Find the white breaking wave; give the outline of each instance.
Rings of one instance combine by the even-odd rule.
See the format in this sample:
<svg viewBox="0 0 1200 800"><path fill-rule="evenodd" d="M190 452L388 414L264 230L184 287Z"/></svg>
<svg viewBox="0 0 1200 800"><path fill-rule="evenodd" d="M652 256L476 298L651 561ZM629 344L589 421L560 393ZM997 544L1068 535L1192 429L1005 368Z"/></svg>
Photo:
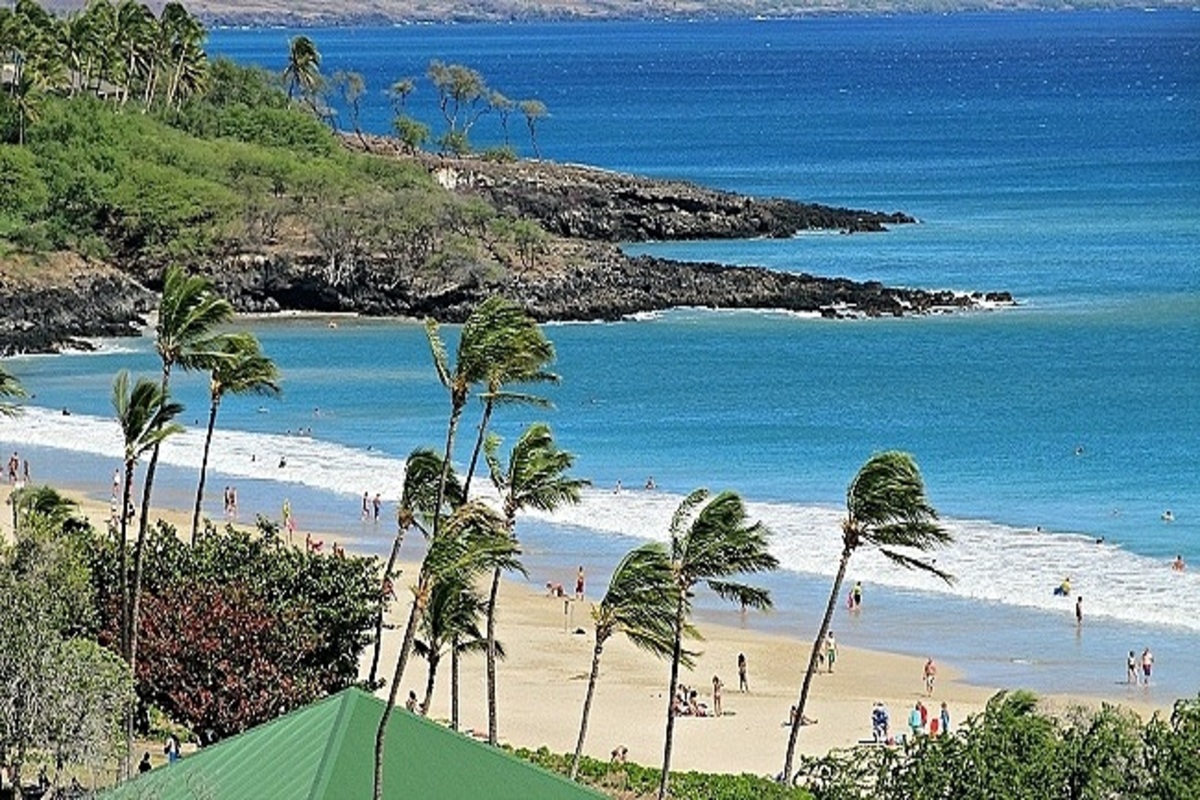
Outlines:
<svg viewBox="0 0 1200 800"><path fill-rule="evenodd" d="M1136 624L1169 626L1200 633L1200 575L1195 571L1173 572L1165 562L1138 555L1112 544L1098 544L1089 536L1016 528L985 521L950 519L943 521L956 540L951 546L931 554L939 568L956 577L953 586L927 574L901 569L868 547L854 554L847 578L874 585L1069 614L1077 596L1086 596L1086 615ZM231 476L295 484L357 497L367 488L392 501L399 497L403 482L403 459L304 437L215 430L209 467ZM772 549L785 569L829 578L835 573L841 549L840 532L843 512L833 507L749 501L748 510L753 519L761 519L772 531ZM531 512L530 516L549 523L571 525L603 535L620 535L665 541L671 518L682 495L631 488L616 492L594 488L585 491L581 504L549 514ZM18 418L0 418L0 439L12 443L85 452L121 461L121 431L115 419L80 415L65 416L47 409L30 407ZM199 470L204 429L190 429L164 443L159 458L165 464ZM1073 597L1054 597L1053 590L1066 576L1072 580Z"/></svg>

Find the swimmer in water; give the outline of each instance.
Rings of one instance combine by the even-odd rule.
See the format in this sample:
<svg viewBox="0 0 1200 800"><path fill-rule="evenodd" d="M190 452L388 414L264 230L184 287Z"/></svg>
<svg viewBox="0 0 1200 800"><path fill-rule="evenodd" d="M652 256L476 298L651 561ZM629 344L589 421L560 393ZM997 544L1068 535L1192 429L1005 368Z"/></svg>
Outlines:
<svg viewBox="0 0 1200 800"><path fill-rule="evenodd" d="M1173 571L1182 572L1185 570L1186 566L1181 554L1177 554L1176 559L1171 563L1171 568Z"/></svg>
<svg viewBox="0 0 1200 800"><path fill-rule="evenodd" d="M1161 518L1163 521L1170 522L1174 521L1174 517L1173 513L1169 508L1162 513Z"/></svg>

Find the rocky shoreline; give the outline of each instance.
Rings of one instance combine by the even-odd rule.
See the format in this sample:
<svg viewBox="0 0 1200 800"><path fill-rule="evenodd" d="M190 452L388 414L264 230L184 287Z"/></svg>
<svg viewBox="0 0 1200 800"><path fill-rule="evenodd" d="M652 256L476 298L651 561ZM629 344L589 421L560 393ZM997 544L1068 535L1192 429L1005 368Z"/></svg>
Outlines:
<svg viewBox="0 0 1200 800"><path fill-rule="evenodd" d="M650 179L585 167L537 162L500 163L420 157L427 169L450 192L480 197L504 213L536 220L554 236L552 258L536 269L509 269L502 275L476 276L454 284L415 286L373 280L386 265L377 258L364 258L355 280L338 287L327 282L320 254L296 251L240 253L213 260L201 267L240 312L266 313L287 311L357 313L370 316L431 317L447 322L463 321L473 306L490 294L503 294L523 304L536 319L569 321L610 320L682 306L734 309L777 309L838 318L901 316L1013 303L1008 292L970 293L922 290L770 270L625 255L615 241L787 237L804 230L881 231L888 225L916 222L905 214L840 209L785 200L752 198L676 181ZM154 303L156 267L146 264L108 266L67 254L55 254L55 269L25 269L18 263L0 266L0 355L88 347L87 338L138 335ZM378 153L395 148L390 140L368 140L366 149ZM23 274L39 274L34 282Z"/></svg>

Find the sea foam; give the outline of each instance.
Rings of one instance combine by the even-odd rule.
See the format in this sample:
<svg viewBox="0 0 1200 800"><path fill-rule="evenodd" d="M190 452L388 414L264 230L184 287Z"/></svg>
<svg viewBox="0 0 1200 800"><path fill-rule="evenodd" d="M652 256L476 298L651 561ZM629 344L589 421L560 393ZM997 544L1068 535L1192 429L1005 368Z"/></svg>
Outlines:
<svg viewBox="0 0 1200 800"><path fill-rule="evenodd" d="M938 567L956 578L951 585L923 572L902 569L868 546L853 555L847 579L909 591L1010 605L1069 615L1078 595L1086 596L1086 616L1200 632L1200 619L1192 610L1200 607L1200 576L1195 572L1173 572L1167 564L1081 534L1018 528L981 520L947 519L942 522L953 535L954 544L930 554ZM215 430L209 465L227 476L302 485L350 496L379 492L390 501L398 499L403 483L404 459L301 436ZM834 576L840 555L843 511L829 506L747 501L749 517L763 521L772 532L771 547L785 569L816 576ZM584 491L581 503L552 513L530 512L530 516L548 524L568 525L606 536L623 536L666 541L672 515L683 497L673 492L628 488L617 491L593 488ZM48 409L28 407L19 418L0 418L0 439L12 443L85 452L121 461L122 435L115 419L83 415L64 416ZM203 445L204 429L191 428L165 442L159 458L165 464L198 470ZM1053 589L1068 576L1076 593L1070 597L1054 596ZM479 495L495 503L495 491L480 487ZM476 480L474 486L487 487L486 481Z"/></svg>

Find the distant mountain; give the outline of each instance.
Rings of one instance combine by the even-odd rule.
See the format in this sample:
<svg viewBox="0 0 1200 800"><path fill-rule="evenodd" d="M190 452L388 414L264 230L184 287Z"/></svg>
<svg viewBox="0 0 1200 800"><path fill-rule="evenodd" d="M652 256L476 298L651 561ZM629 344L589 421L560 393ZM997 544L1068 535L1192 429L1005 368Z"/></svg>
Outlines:
<svg viewBox="0 0 1200 800"><path fill-rule="evenodd" d="M583 20L742 17L779 17L839 13L950 12L955 11L1110 8L1130 7L1189 8L1192 0L1156 0L1150 4L1133 0L192 0L183 4L208 25L294 25L382 24L470 21L521 21L563 19ZM44 0L42 5L60 13L81 8L85 0ZM158 14L166 0L148 0L147 4Z"/></svg>

